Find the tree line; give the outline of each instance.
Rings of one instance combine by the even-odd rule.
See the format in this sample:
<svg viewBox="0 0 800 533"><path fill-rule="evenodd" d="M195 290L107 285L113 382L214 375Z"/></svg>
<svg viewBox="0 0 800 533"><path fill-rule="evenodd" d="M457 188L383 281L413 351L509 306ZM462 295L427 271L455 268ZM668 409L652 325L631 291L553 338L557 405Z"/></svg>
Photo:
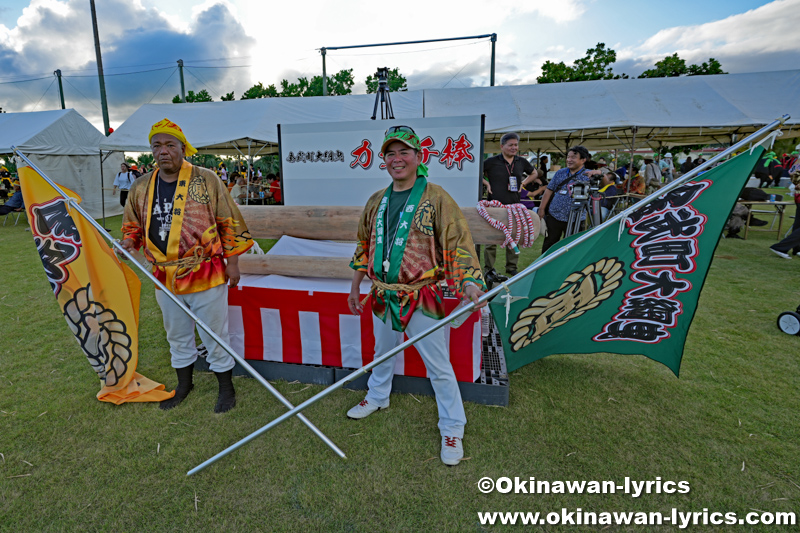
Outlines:
<svg viewBox="0 0 800 533"><path fill-rule="evenodd" d="M537 79L537 83L552 83L597 80L626 79L630 78L626 73L618 74L614 72L612 66L616 61L617 54L613 49L605 47L605 43L597 43L596 47L588 49L585 56L576 60L570 67L563 62L554 63L548 60L542 67L542 73ZM693 64L687 66L686 61L675 53L655 63L654 67L645 71L637 78L653 78L704 75L728 74L722 70L720 62L713 58L699 65Z"/></svg>
<svg viewBox="0 0 800 533"><path fill-rule="evenodd" d="M616 74L613 69L618 54L612 49L606 48L605 43L597 43L596 47L588 49L585 56L575 60L571 66L562 62L555 63L548 60L542 66L542 73L536 80L539 84L579 81L621 79L629 79L628 74ZM299 97L322 96L322 76L314 76L309 79L301 76L295 83L283 78L278 87L273 84L266 86L259 82L244 92L239 99L248 99L282 97ZM653 67L643 72L637 78L649 78L725 74L719 61L713 58L700 64L687 65L686 61L674 53L655 63ZM327 91L329 95L342 95L351 94L354 83L353 69L343 69L331 76L327 76ZM391 92L407 91L407 78L400 73L398 68L389 70L388 87ZM196 93L190 89L186 95L186 102L211 102L214 98L204 89ZM377 77L370 75L365 80L368 95L377 92L379 84ZM233 91L221 96L220 101L231 101L236 98ZM180 94L173 98L173 103L181 103Z"/></svg>
<svg viewBox="0 0 800 533"><path fill-rule="evenodd" d="M241 100L262 98L285 97L299 97L322 96L322 76L313 76L310 80L306 77L300 77L296 82L292 83L285 79L281 81L278 88L273 84L265 86L260 82L245 91L240 98ZM331 76L327 76L327 94L332 95L344 95L351 94L354 83L353 69L344 69ZM407 91L407 79L400 73L398 68L389 70L388 87L391 92ZM189 90L186 95L186 103L214 101L206 89L196 92ZM377 92L379 81L376 76L370 75L365 80L368 95ZM221 96L220 101L231 101L235 99L234 91ZM177 95L173 98L172 103L181 103L181 95Z"/></svg>

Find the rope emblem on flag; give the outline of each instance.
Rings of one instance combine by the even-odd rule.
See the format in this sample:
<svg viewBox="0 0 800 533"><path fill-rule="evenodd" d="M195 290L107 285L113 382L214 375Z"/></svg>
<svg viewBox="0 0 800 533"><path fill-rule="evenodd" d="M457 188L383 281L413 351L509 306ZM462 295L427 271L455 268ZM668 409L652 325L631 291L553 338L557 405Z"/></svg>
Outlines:
<svg viewBox="0 0 800 533"><path fill-rule="evenodd" d="M126 373L132 356L130 348L132 343L124 322L120 321L114 311L93 300L91 284L74 292L72 298L65 303L63 313L69 327L87 358L92 368L104 382L106 386L115 386Z"/></svg>
<svg viewBox="0 0 800 533"><path fill-rule="evenodd" d="M585 312L598 306L611 295L621 284L621 279L625 274L623 263L616 258L604 258L586 267L582 270L569 275L557 290L537 299L521 312L511 329L512 351L517 351L527 346L550 331L581 315Z"/></svg>

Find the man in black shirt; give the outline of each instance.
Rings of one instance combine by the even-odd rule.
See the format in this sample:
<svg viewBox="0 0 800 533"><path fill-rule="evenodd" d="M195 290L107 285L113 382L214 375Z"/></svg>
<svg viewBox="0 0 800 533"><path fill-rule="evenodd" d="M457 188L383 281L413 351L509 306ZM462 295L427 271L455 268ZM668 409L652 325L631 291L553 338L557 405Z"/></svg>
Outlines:
<svg viewBox="0 0 800 533"><path fill-rule="evenodd" d="M484 184L487 188L489 200L496 200L505 205L520 203L520 191L524 177L533 172L534 168L529 161L517 155L519 147L519 135L513 132L504 134L501 138L501 154L488 158L484 162ZM487 245L484 252L485 268L485 278L487 282L505 281L506 277L498 275L494 268L496 257L496 245ZM510 277L517 273L518 255L509 249L506 254L506 272Z"/></svg>

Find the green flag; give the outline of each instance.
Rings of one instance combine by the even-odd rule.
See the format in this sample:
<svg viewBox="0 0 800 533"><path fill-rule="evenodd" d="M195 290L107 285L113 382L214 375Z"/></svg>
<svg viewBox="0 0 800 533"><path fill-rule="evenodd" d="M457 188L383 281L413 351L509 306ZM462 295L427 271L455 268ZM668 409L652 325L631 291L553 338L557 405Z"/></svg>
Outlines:
<svg viewBox="0 0 800 533"><path fill-rule="evenodd" d="M501 334L507 366L510 371L552 354L571 353L594 353L641 354L665 365L678 375L685 341L712 258L725 224L751 171L764 149L758 146L704 173L639 209L619 223L610 225L509 288L511 298L494 297L490 307ZM550 249L548 255L575 240L580 235L574 235ZM510 298L511 303L507 313L506 303Z"/></svg>

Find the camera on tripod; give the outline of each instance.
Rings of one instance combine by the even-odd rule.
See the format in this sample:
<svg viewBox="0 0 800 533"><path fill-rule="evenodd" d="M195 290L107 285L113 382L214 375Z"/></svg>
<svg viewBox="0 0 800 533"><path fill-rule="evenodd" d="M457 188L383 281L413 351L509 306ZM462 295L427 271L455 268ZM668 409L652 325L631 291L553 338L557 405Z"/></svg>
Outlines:
<svg viewBox="0 0 800 533"><path fill-rule="evenodd" d="M375 75L378 80L378 87L376 91L376 96L373 113L370 119L375 120L377 116L377 113L379 106L381 111L381 119L394 119L393 111L389 94L390 92L388 84L389 72L389 67L378 67L377 71Z"/></svg>
<svg viewBox="0 0 800 533"><path fill-rule="evenodd" d="M576 201L585 201L589 198L591 190L591 186L589 183L581 182L577 182L572 185L572 193L571 198Z"/></svg>

